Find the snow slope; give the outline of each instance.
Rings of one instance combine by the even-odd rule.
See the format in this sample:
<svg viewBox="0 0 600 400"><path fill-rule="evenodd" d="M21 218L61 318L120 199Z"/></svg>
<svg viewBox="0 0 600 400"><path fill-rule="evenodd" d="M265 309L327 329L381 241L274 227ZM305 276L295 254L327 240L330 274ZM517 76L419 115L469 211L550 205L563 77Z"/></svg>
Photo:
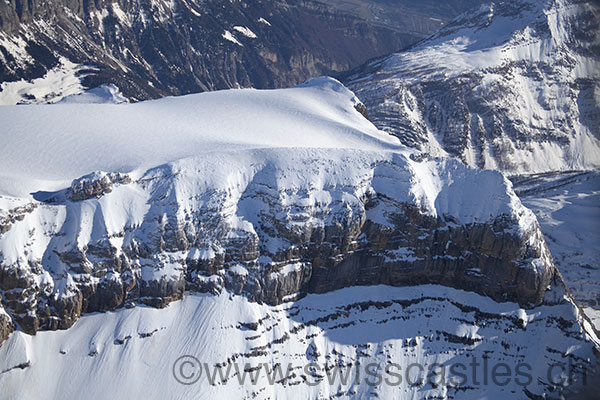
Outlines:
<svg viewBox="0 0 600 400"><path fill-rule="evenodd" d="M184 399L282 398L403 399L444 398L477 399L525 398L532 394L551 393L549 379L560 381L568 374L557 367L548 373L548 365L555 363L566 366L567 362L587 368L594 364L593 348L598 338L582 331L579 326L566 324L578 310L570 303L524 310L512 303L497 304L488 298L439 286L432 285L398 289L385 286L350 288L272 307L257 304L225 292L219 295L190 295L162 310L143 307L84 316L68 331L42 332L33 337L17 332L0 347L0 383L3 399L74 398L99 399L113 398ZM489 372L503 362L510 370L508 383L494 384ZM207 371L220 364L224 375L231 365L228 381L217 377L212 385ZM458 376L449 368L461 363L468 378L460 387L451 383ZM384 380L378 382L366 373L369 363L377 365ZM325 366L351 372L346 382L331 369L326 373ZM266 371L272 371L279 362L282 373L270 382ZM413 362L423 365L425 374L413 367L407 380L405 373ZM521 366L530 379L515 374L520 362L529 366ZM184 367L176 360L185 355L193 356ZM393 364L389 371L401 374L401 378L385 373L386 365ZM261 367L257 380L252 384L251 373ZM429 373L434 363L440 365L436 376ZM575 371L571 377L580 384L582 375ZM239 382L247 369L245 385ZM311 373L309 362L317 365ZM443 382L439 370L444 368Z"/></svg>

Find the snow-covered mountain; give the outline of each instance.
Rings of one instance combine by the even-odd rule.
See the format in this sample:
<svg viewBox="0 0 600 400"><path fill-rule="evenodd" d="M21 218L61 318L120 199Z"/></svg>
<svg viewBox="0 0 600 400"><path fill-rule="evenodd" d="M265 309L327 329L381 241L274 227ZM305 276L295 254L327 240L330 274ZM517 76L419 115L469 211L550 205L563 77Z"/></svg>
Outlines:
<svg viewBox="0 0 600 400"><path fill-rule="evenodd" d="M448 158L425 159L370 123L360 112L364 109L354 94L332 78L319 78L297 87L273 91L233 90L129 104L71 104L0 107L2 147L0 151L0 321L1 385L7 398L34 398L50 393L58 397L105 397L107 390L130 390L151 398L172 391L175 397L206 396L237 396L266 398L271 396L368 398L375 394L412 397L462 395L479 398L484 394L516 393L520 396L574 391L597 366L594 350L598 339L588 321L573 302L550 255L534 214L522 205L508 180L497 171L480 171ZM303 367L309 360L337 362L349 366L369 360L450 364L490 356L494 363L507 362L513 368L525 355L531 379L527 384L496 385L439 383L378 387L357 379L353 383L305 385ZM294 378L271 384L243 385L179 385L171 372L176 358L188 354L222 367L237 362L293 363ZM554 362L572 360L580 374L562 388L550 382L567 370L547 371ZM37 383L22 391L25 381ZM38 332L60 329L67 332Z"/></svg>
<svg viewBox="0 0 600 400"><path fill-rule="evenodd" d="M506 179L497 172L472 170L454 160L412 161L409 150L375 128L355 109L357 99L337 81L323 78L294 89L273 92L245 91L176 98L129 106L65 105L54 107L9 107L1 109L6 144L2 151L3 212L1 245L4 299L14 318L26 331L70 326L81 312L110 309L138 301L159 306L181 297L186 288L215 292L224 288L275 305L308 292L321 292L356 284L442 283L483 292L498 300L513 300L523 304L539 304L556 272L533 213L522 207Z"/></svg>
<svg viewBox="0 0 600 400"><path fill-rule="evenodd" d="M598 117L600 109L600 9L596 3L576 0L518 0L493 3L482 7L477 12L467 12L443 28L436 34L407 51L370 62L349 75L345 81L365 104L375 125L401 139L402 143L433 155L450 155L478 168L497 169L509 174L523 174L562 170L599 168L600 164L600 123Z"/></svg>

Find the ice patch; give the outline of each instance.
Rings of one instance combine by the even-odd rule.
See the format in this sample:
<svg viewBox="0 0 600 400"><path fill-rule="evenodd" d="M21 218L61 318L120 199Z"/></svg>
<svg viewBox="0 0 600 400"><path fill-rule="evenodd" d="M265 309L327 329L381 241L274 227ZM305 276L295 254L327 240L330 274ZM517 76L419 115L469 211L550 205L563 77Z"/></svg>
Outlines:
<svg viewBox="0 0 600 400"><path fill-rule="evenodd" d="M243 46L235 37L231 32L226 30L222 35L223 38L231 42L243 47Z"/></svg>
<svg viewBox="0 0 600 400"><path fill-rule="evenodd" d="M261 23L265 24L266 25L271 26L271 23L265 19L261 17L258 21Z"/></svg>
<svg viewBox="0 0 600 400"><path fill-rule="evenodd" d="M257 35L252 31L248 28L243 26L234 26L234 29L249 38L257 38Z"/></svg>

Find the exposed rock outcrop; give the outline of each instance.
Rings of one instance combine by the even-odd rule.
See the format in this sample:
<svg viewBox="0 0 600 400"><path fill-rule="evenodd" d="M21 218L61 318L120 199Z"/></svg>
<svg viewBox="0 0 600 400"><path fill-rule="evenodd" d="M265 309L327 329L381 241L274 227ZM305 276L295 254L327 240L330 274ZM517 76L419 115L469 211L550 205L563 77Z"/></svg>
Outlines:
<svg viewBox="0 0 600 400"><path fill-rule="evenodd" d="M5 211L4 210L0 211L0 235L6 232L9 230L13 223L23 220L26 214L31 212L37 207L37 203L28 203L22 204L15 205L15 207Z"/></svg>
<svg viewBox="0 0 600 400"><path fill-rule="evenodd" d="M11 318L5 311L1 303L0 304L0 343L7 339L10 333L14 331L14 326ZM1 295L0 298L1 301Z"/></svg>
<svg viewBox="0 0 600 400"><path fill-rule="evenodd" d="M103 195L111 192L114 184L126 184L131 182L131 180L126 174L112 173L96 172L77 179L73 181L70 188L67 193L68 198L73 201L80 201L102 196Z"/></svg>

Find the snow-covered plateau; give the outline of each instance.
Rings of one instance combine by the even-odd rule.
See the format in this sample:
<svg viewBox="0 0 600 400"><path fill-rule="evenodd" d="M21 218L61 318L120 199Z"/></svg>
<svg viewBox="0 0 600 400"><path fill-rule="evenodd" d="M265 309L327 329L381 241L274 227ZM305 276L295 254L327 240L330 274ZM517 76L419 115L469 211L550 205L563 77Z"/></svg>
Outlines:
<svg viewBox="0 0 600 400"><path fill-rule="evenodd" d="M132 104L88 104L70 103L0 107L0 156L0 358L0 385L6 398L148 397L355 398L383 397L420 398L431 396L470 398L571 393L598 367L594 352L598 341L591 324L572 300L554 263L534 214L522 205L510 181L497 171L477 170L451 158L426 158L377 128L360 113L363 107L353 93L333 78L317 78L295 88L266 91L247 89L199 94ZM345 365L393 362L399 366L461 363L490 356L492 363L528 363L531 380L523 386L513 379L509 385L442 382L374 386L359 378L349 383L308 385L304 367L307 361ZM221 367L241 362L293 364L293 378L270 384L182 384L174 377L174 362L185 354ZM577 373L565 375L572 363Z"/></svg>

